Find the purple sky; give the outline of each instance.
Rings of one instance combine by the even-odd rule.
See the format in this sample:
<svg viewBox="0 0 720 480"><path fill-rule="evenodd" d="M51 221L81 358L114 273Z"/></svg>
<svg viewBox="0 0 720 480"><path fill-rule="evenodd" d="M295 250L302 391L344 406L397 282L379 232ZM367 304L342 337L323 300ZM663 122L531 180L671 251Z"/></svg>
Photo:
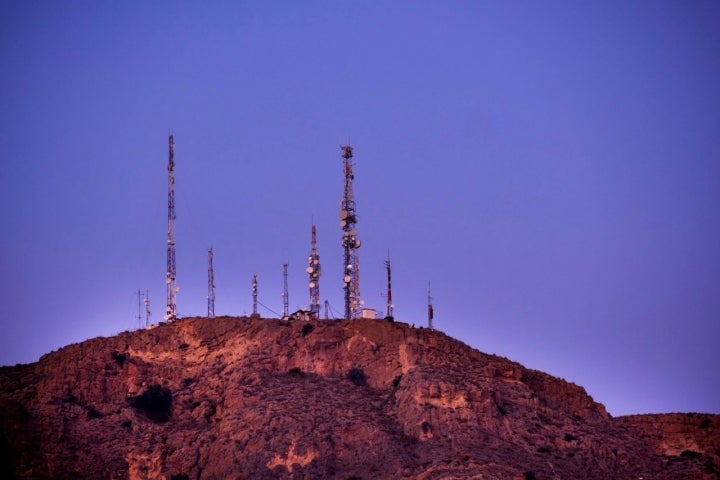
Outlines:
<svg viewBox="0 0 720 480"><path fill-rule="evenodd" d="M174 133L176 145L178 310L181 316L206 314L207 247L215 247L216 314L251 313L251 276L258 272L260 301L277 312L282 309L282 262L290 263L290 309L308 305L306 264L314 215L322 265L321 296L342 312L342 255L338 214L343 172L340 145L350 140L355 150L362 295L368 305L383 308L385 254L391 250L396 319L425 325L427 281L432 281L436 328L485 352L498 354L582 385L613 414L679 411L720 411L720 5L712 0L684 2L211 2L0 2L0 288L3 332L0 338L0 364L27 362L68 343L138 327L136 290L148 288L156 322L164 311L168 133Z"/></svg>

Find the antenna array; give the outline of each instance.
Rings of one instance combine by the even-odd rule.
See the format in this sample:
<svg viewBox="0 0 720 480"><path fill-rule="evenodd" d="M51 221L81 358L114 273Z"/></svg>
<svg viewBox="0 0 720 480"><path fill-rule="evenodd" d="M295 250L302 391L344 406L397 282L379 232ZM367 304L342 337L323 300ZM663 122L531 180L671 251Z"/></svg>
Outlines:
<svg viewBox="0 0 720 480"><path fill-rule="evenodd" d="M354 176L352 166L353 148L349 146L342 146L342 156L344 160L344 196L341 202L340 223L343 231L342 244L344 251L344 272L343 276L345 307L345 320L361 317L362 302L360 298L359 277L359 260L356 250L360 247L361 243L357 236L357 231L355 227L357 220L356 209L352 187Z"/></svg>
<svg viewBox="0 0 720 480"><path fill-rule="evenodd" d="M432 304L432 299L430 291L430 284L428 281L428 328L432 330L433 328L434 330L433 322L434 312Z"/></svg>
<svg viewBox="0 0 720 480"><path fill-rule="evenodd" d="M145 294L143 301L143 302L145 306L145 327L148 327L150 324L151 311L150 306L149 294L149 290L147 288Z"/></svg>
<svg viewBox="0 0 720 480"><path fill-rule="evenodd" d="M321 273L320 257L317 250L316 231L316 226L312 224L311 237L311 252L308 258L308 267L305 269L309 276L310 313L315 319L320 318L320 297L319 280Z"/></svg>
<svg viewBox="0 0 720 480"><path fill-rule="evenodd" d="M288 317L289 315L289 308L288 285L288 264L284 262L283 266L283 270L284 286L282 297L283 297L283 318Z"/></svg>
<svg viewBox="0 0 720 480"><path fill-rule="evenodd" d="M257 273L255 273L254 275L253 273L252 287L253 309L253 315L256 316L258 315L257 309L258 301L258 292Z"/></svg>
<svg viewBox="0 0 720 480"><path fill-rule="evenodd" d="M207 313L208 318L214 318L215 314L215 287L214 280L213 257L213 248L211 247L208 251L208 314Z"/></svg>
<svg viewBox="0 0 720 480"><path fill-rule="evenodd" d="M174 169L175 165L174 158L174 137L170 134L169 139L168 183L168 225L167 248L167 268L166 272L167 302L165 320L169 322L174 322L177 318L176 296L179 289L176 283L176 261L175 238L175 222L176 218L175 209L175 184Z"/></svg>
<svg viewBox="0 0 720 480"><path fill-rule="evenodd" d="M386 269L387 273L387 287L386 318L391 319L393 318L393 312L394 306L392 302L391 274L391 265L388 251L388 258L385 262Z"/></svg>

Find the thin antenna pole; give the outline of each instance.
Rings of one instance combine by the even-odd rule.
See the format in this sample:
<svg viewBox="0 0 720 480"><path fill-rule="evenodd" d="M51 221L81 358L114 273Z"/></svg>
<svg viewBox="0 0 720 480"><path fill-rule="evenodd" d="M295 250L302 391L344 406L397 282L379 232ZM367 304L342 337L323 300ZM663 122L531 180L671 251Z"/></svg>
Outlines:
<svg viewBox="0 0 720 480"><path fill-rule="evenodd" d="M170 134L169 141L168 180L168 224L167 247L167 267L166 274L167 296L167 302L165 320L169 322L174 322L177 318L176 296L178 291L176 283L176 261L175 238L175 223L176 219L175 208L175 184L174 169L175 165L174 158L174 137Z"/></svg>
<svg viewBox="0 0 720 480"><path fill-rule="evenodd" d="M326 300L324 302L324 317L326 320L329 319L329 302L330 301Z"/></svg>
<svg viewBox="0 0 720 480"><path fill-rule="evenodd" d="M283 295L282 293L283 299L283 318L288 317L289 313L289 309L288 286L288 264L284 262L283 267L283 274L284 282Z"/></svg>
<svg viewBox="0 0 720 480"><path fill-rule="evenodd" d="M212 246L208 251L208 318L214 318L215 314L215 287L214 280L213 257L214 255Z"/></svg>
<svg viewBox="0 0 720 480"><path fill-rule="evenodd" d="M311 251L308 260L308 266L306 270L309 276L310 313L315 318L320 318L320 295L319 280L321 273L320 257L317 250L316 231L316 226L312 224L311 235Z"/></svg>
<svg viewBox="0 0 720 480"><path fill-rule="evenodd" d="M434 313L433 307L432 304L432 299L430 289L430 282L428 282L428 328L430 329L434 329L433 323Z"/></svg>
<svg viewBox="0 0 720 480"><path fill-rule="evenodd" d="M340 221L343 232L342 243L344 251L344 269L343 280L344 284L345 316L346 320L359 317L361 313L362 302L360 298L359 275L359 259L357 251L361 244L357 236L357 231L355 227L357 220L356 208L352 186L352 182L354 178L352 158L354 149L350 146L341 146L344 163L344 194L341 204Z"/></svg>
<svg viewBox="0 0 720 480"><path fill-rule="evenodd" d="M138 327L139 329L142 325L142 293L140 289L139 288L137 292L138 300L138 313L137 317L138 323Z"/></svg>
<svg viewBox="0 0 720 480"><path fill-rule="evenodd" d="M394 306L392 300L391 268L390 255L388 250L388 258L385 262L386 269L387 273L387 293L386 316L389 320L393 318L393 312Z"/></svg>
<svg viewBox="0 0 720 480"><path fill-rule="evenodd" d="M256 273L254 274L253 275L252 286L253 308L253 315L256 316L258 315L257 311L258 301L258 292L257 273Z"/></svg>

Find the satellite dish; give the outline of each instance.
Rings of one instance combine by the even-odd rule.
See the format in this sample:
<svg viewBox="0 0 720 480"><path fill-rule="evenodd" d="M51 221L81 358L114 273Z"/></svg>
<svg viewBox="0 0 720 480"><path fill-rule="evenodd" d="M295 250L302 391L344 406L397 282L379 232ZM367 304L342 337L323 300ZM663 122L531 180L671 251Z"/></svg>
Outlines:
<svg viewBox="0 0 720 480"><path fill-rule="evenodd" d="M319 263L319 259L314 259L313 262L313 264L318 265Z"/></svg>
<svg viewBox="0 0 720 480"><path fill-rule="evenodd" d="M350 232L351 235L353 236L357 235L357 231L356 229L352 229Z"/></svg>
<svg viewBox="0 0 720 480"><path fill-rule="evenodd" d="M356 239L355 244L355 248L359 248L361 245L361 241L358 239Z"/></svg>
<svg viewBox="0 0 720 480"><path fill-rule="evenodd" d="M346 218L347 218L348 214L347 210L341 210L340 215L340 219L343 220Z"/></svg>
<svg viewBox="0 0 720 480"><path fill-rule="evenodd" d="M341 227L345 227L347 224L348 223L344 220L343 219L340 223Z"/></svg>
<svg viewBox="0 0 720 480"><path fill-rule="evenodd" d="M310 288L314 288L315 287L315 283L314 282L310 282L309 285Z"/></svg>
<svg viewBox="0 0 720 480"><path fill-rule="evenodd" d="M350 283L351 279L351 276L350 275L346 275L344 278L344 282L346 283Z"/></svg>
<svg viewBox="0 0 720 480"><path fill-rule="evenodd" d="M308 274L313 273L313 268L310 266L306 268L306 271Z"/></svg>
<svg viewBox="0 0 720 480"><path fill-rule="evenodd" d="M349 270L353 268L353 265L352 264L348 264L347 266L347 270L348 268Z"/></svg>

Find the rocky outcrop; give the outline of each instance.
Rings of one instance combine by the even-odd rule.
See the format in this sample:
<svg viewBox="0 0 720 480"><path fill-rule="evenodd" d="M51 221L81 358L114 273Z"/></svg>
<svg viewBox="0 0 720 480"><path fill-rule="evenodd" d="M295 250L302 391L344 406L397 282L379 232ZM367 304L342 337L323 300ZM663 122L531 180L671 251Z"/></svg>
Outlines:
<svg viewBox="0 0 720 480"><path fill-rule="evenodd" d="M1 478L176 479L263 478L552 479L558 478L627 479L718 479L720 419L713 415L660 415L613 418L580 387L497 356L484 354L436 331L378 320L332 321L293 321L225 317L212 319L187 319L149 329L74 344L44 356L35 364L0 368Z"/></svg>

